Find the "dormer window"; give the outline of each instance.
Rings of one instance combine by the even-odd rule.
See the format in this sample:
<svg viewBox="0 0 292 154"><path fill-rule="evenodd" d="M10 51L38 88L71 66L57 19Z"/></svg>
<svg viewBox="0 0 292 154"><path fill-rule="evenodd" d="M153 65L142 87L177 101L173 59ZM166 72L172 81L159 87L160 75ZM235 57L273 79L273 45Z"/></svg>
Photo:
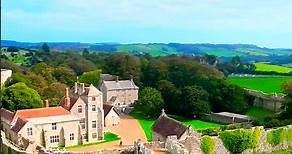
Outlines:
<svg viewBox="0 0 292 154"><path fill-rule="evenodd" d="M96 111L96 105L92 105L92 111Z"/></svg>
<svg viewBox="0 0 292 154"><path fill-rule="evenodd" d="M78 108L78 113L82 113L82 106L80 105L76 108Z"/></svg>

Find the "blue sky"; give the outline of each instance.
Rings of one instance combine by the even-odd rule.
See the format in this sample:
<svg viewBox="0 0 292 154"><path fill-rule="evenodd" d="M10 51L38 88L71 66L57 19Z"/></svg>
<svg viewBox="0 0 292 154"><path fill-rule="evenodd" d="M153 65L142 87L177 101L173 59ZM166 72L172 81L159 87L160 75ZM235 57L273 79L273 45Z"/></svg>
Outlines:
<svg viewBox="0 0 292 154"><path fill-rule="evenodd" d="M1 39L5 39L21 41L42 42L60 41L73 42L97 42L142 43L156 42L205 43L226 43L231 44L235 43L254 44L261 46L277 48L292 48L292 0L2 0L1 25Z"/></svg>

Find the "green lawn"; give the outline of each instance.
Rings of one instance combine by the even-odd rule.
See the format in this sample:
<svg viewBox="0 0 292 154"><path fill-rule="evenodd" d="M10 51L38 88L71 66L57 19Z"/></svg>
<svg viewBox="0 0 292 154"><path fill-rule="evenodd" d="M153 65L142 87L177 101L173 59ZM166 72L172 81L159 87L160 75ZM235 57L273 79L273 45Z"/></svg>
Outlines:
<svg viewBox="0 0 292 154"><path fill-rule="evenodd" d="M98 142L86 144L78 145L67 147L65 148L67 149L78 148L88 146L99 144L118 140L121 138L117 135L109 132L106 132L104 135L104 140Z"/></svg>
<svg viewBox="0 0 292 154"><path fill-rule="evenodd" d="M292 68L287 67L278 65L273 65L268 63L264 63L258 62L260 63L255 63L256 69L256 71L258 71L271 72L272 71L280 73L287 73L292 72Z"/></svg>
<svg viewBox="0 0 292 154"><path fill-rule="evenodd" d="M274 114L274 112L269 110L264 109L256 107L252 107L249 111L246 112L246 116L247 115L259 121L259 122L263 122L265 117L269 116L273 114Z"/></svg>
<svg viewBox="0 0 292 154"><path fill-rule="evenodd" d="M245 88L262 91L266 93L282 93L283 91L281 87L284 82L290 80L292 80L292 77L290 76L286 76L288 77L228 77L228 80L232 83L240 86Z"/></svg>
<svg viewBox="0 0 292 154"><path fill-rule="evenodd" d="M216 123L199 120L188 119L180 116L170 116L172 117L179 121L183 122L184 124L188 126L190 125L193 127L191 128L198 129L215 128L219 127L222 125ZM138 120L146 135L148 141L151 141L152 139L151 128L154 123L156 119L147 119L139 112L135 112L137 111L133 112L130 115L136 119L138 119Z"/></svg>

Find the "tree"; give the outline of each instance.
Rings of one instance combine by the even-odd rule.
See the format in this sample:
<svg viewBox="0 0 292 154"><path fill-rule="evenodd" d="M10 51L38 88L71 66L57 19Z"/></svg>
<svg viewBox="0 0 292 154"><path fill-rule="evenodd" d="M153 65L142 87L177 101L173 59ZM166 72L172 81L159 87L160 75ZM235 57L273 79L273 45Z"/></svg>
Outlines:
<svg viewBox="0 0 292 154"><path fill-rule="evenodd" d="M45 134L43 128L41 131L40 138L40 142L43 147L46 147Z"/></svg>
<svg viewBox="0 0 292 154"><path fill-rule="evenodd" d="M50 52L50 49L47 43L44 43L44 45L43 43L41 47L42 51L49 53L47 52Z"/></svg>
<svg viewBox="0 0 292 154"><path fill-rule="evenodd" d="M161 61L154 59L152 60L150 60L148 65L143 69L143 79L142 77L143 83L147 86L157 86L158 81L161 80L165 80L167 76L167 65Z"/></svg>
<svg viewBox="0 0 292 154"><path fill-rule="evenodd" d="M48 86L49 87L44 88L43 93L43 95L44 99L48 99L50 104L50 106L57 106L62 98L64 97L64 92L67 86L64 84L59 82L55 82Z"/></svg>
<svg viewBox="0 0 292 154"><path fill-rule="evenodd" d="M160 80L158 83L158 89L161 93L164 101L165 103L165 108L168 113L179 114L178 109L179 104L180 106L181 95L181 91L177 88L176 88L174 84L173 85L170 81L164 80Z"/></svg>
<svg viewBox="0 0 292 154"><path fill-rule="evenodd" d="M182 103L180 107L182 108L181 112L186 116L190 117L199 116L199 117L204 115L205 114L210 112L210 107L208 101L208 94L205 90L198 86L188 86L184 88L183 88L182 92L183 94Z"/></svg>
<svg viewBox="0 0 292 154"><path fill-rule="evenodd" d="M71 69L66 67L59 67L55 68L55 69L53 73L53 77L59 82L63 83L67 85L72 86L76 80L76 76L75 72Z"/></svg>
<svg viewBox="0 0 292 154"><path fill-rule="evenodd" d="M31 70L37 74L41 75L50 83L52 83L54 81L54 77L52 75L53 71L54 73L54 68L50 66L45 63L39 63L35 65L34 65Z"/></svg>
<svg viewBox="0 0 292 154"><path fill-rule="evenodd" d="M79 81L85 83L90 84L94 84L92 85L97 86L99 82L102 71L103 70L98 69L97 70L86 72L85 72L80 76Z"/></svg>
<svg viewBox="0 0 292 154"><path fill-rule="evenodd" d="M89 55L89 52L87 48L84 48L82 53L82 57L83 55L85 57Z"/></svg>
<svg viewBox="0 0 292 154"><path fill-rule="evenodd" d="M285 109L282 114L283 117L286 118L292 118L292 80L285 82L282 87L283 87L285 93L287 94L285 98L285 103L283 104L283 108Z"/></svg>
<svg viewBox="0 0 292 154"><path fill-rule="evenodd" d="M9 110L10 110L14 111L18 109L22 109L33 108L42 107L43 105L40 95L34 90L28 87L23 83L19 82L21 83L17 83L10 86L4 90L2 99L3 107Z"/></svg>
<svg viewBox="0 0 292 154"><path fill-rule="evenodd" d="M11 46L7 48L7 52L18 52L20 50L18 48L14 46Z"/></svg>
<svg viewBox="0 0 292 154"><path fill-rule="evenodd" d="M146 87L140 92L139 99L136 105L135 104L135 109L139 110L140 111L144 114L151 117L154 117L159 115L161 111L164 106L164 102L163 100L160 92L154 88L148 87Z"/></svg>

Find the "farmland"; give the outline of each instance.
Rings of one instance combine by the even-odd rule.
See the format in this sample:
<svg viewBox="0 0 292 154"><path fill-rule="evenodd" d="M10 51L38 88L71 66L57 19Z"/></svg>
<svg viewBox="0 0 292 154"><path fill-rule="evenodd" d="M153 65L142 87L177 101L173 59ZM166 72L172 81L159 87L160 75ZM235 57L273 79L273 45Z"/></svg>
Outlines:
<svg viewBox="0 0 292 154"><path fill-rule="evenodd" d="M280 93L282 92L282 88L281 87L283 83L289 80L292 80L292 77L290 76L286 76L288 77L228 77L228 80L232 83L238 85L245 88L261 91L267 93Z"/></svg>
<svg viewBox="0 0 292 154"><path fill-rule="evenodd" d="M267 63L255 63L256 69L256 71L269 72L285 73L287 73L292 72L292 68L287 67L283 66L275 65Z"/></svg>

